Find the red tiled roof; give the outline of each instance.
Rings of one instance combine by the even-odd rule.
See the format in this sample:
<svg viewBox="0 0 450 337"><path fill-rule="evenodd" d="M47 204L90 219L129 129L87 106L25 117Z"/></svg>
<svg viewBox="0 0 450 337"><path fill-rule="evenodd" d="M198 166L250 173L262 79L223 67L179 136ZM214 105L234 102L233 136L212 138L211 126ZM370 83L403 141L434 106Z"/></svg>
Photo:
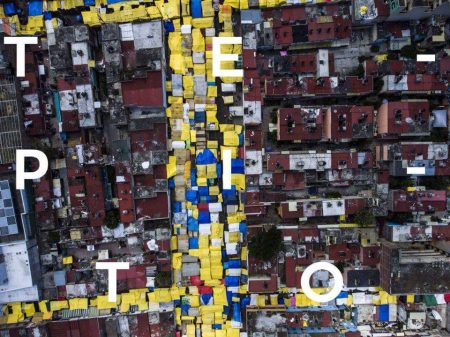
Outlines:
<svg viewBox="0 0 450 337"><path fill-rule="evenodd" d="M322 115L320 112L318 115L310 114L304 109L296 108L281 108L278 112L278 119L277 123L278 127L278 135L277 133L278 140L320 140L322 137Z"/></svg>
<svg viewBox="0 0 450 337"><path fill-rule="evenodd" d="M245 130L245 134L246 144L246 150L261 150L262 148L262 134L261 127L259 126L246 126Z"/></svg>
<svg viewBox="0 0 450 337"><path fill-rule="evenodd" d="M80 130L79 123L79 117L77 111L63 111L61 112L62 120L62 130L66 132L77 132Z"/></svg>
<svg viewBox="0 0 450 337"><path fill-rule="evenodd" d="M288 8L281 8L281 19L283 23L295 22L296 21L302 20L306 20L307 16L306 15L305 7L292 7L292 6Z"/></svg>
<svg viewBox="0 0 450 337"><path fill-rule="evenodd" d="M406 30L410 28L409 22L402 22L396 21L392 21L390 22L386 22L385 25L387 29L395 38L399 38L403 36L402 34L402 30Z"/></svg>
<svg viewBox="0 0 450 337"><path fill-rule="evenodd" d="M85 178L86 196L89 215L88 217L90 226L102 226L105 217L104 196L102 177L101 170L99 166L90 166L85 169Z"/></svg>
<svg viewBox="0 0 450 337"><path fill-rule="evenodd" d="M368 169L373 167L373 158L371 152L331 152L331 169L356 169L359 167L358 163L358 159L359 153L365 154L364 158L367 163L361 167Z"/></svg>
<svg viewBox="0 0 450 337"><path fill-rule="evenodd" d="M390 15L389 7L388 3L383 0L375 0L375 5L377 9L379 18L380 17L386 17Z"/></svg>
<svg viewBox="0 0 450 337"><path fill-rule="evenodd" d="M167 193L163 192L158 192L156 197L154 198L140 199L136 199L135 202L136 216L138 219L142 217L149 217L155 219L163 218L167 218L169 214L168 211L168 197Z"/></svg>
<svg viewBox="0 0 450 337"><path fill-rule="evenodd" d="M279 211L280 216L284 219L297 219L304 216L302 203L297 203L298 206L296 210L289 211L289 204L288 202L284 202L280 204Z"/></svg>
<svg viewBox="0 0 450 337"><path fill-rule="evenodd" d="M292 26L283 26L279 27L274 27L273 30L274 41L276 45L287 46L288 46L293 43L292 28Z"/></svg>
<svg viewBox="0 0 450 337"><path fill-rule="evenodd" d="M249 292L273 292L277 291L278 287L278 278L277 274L272 274L269 279L252 279L250 278L248 282L248 288Z"/></svg>
<svg viewBox="0 0 450 337"><path fill-rule="evenodd" d="M373 107L369 106L331 106L327 111L324 129L324 136L328 133L331 139L353 139L354 127L361 126L362 128L365 124L367 128L367 137L370 137L370 133L371 127L369 128L373 123Z"/></svg>
<svg viewBox="0 0 450 337"><path fill-rule="evenodd" d="M361 210L366 207L367 202L366 199L356 198L354 199L345 199L345 213L346 215L350 215L354 214L360 210Z"/></svg>
<svg viewBox="0 0 450 337"><path fill-rule="evenodd" d="M289 170L289 155L287 154L270 154L270 152L267 156L267 171L284 170Z"/></svg>
<svg viewBox="0 0 450 337"><path fill-rule="evenodd" d="M152 125L152 130L147 130L135 131L129 132L131 147L131 153L144 153L149 151L160 150L166 149L166 123L156 123Z"/></svg>
<svg viewBox="0 0 450 337"><path fill-rule="evenodd" d="M273 173L272 181L274 186L281 186L283 190L290 190L305 189L305 178L304 173L300 172L292 171L286 171L284 172Z"/></svg>
<svg viewBox="0 0 450 337"><path fill-rule="evenodd" d="M43 115L41 114L36 114L32 115L28 115L24 116L24 121L27 122L32 122L32 124L27 126L25 130L26 130L27 135L32 136L44 136L46 132L46 128L45 119Z"/></svg>
<svg viewBox="0 0 450 337"><path fill-rule="evenodd" d="M146 279L145 266L141 265L137 265L139 266L132 266L127 270L118 270L117 277L118 281L122 280L126 280L128 285L128 289L130 289L141 288L146 287L147 280Z"/></svg>
<svg viewBox="0 0 450 337"><path fill-rule="evenodd" d="M435 190L419 191L407 192L403 190L391 190L390 193L391 204L390 207L392 211L397 212L406 212L408 213L413 211L417 212L421 211L425 212L444 211L446 210L446 190Z"/></svg>
<svg viewBox="0 0 450 337"><path fill-rule="evenodd" d="M447 90L447 86L442 82L438 79L437 75L431 74L425 74L421 75L421 80L419 80L417 75L411 75L411 74L407 76L408 91L443 91Z"/></svg>
<svg viewBox="0 0 450 337"><path fill-rule="evenodd" d="M362 246L360 252L359 258L362 264L368 266L373 266L377 265L380 261L380 246L376 245L372 245L374 246Z"/></svg>
<svg viewBox="0 0 450 337"><path fill-rule="evenodd" d="M450 72L450 56L444 56L446 57L442 57L439 61L440 72L441 76L447 76Z"/></svg>
<svg viewBox="0 0 450 337"><path fill-rule="evenodd" d="M61 78L57 78L57 87L59 91L71 90L75 90L76 86L75 82L73 81L67 81Z"/></svg>
<svg viewBox="0 0 450 337"><path fill-rule="evenodd" d="M249 72L245 71L244 85L248 88L247 92L244 92L244 99L247 101L262 101L261 88L260 82L259 78L248 77L247 74Z"/></svg>
<svg viewBox="0 0 450 337"><path fill-rule="evenodd" d="M254 256L249 255L248 260L248 268L249 276L262 275L268 275L273 274L277 272L277 262L276 258L272 258L269 262L269 265L267 262L261 261L253 257ZM252 232L257 229L249 229L250 235L251 237Z"/></svg>
<svg viewBox="0 0 450 337"><path fill-rule="evenodd" d="M329 22L324 21L319 23L317 18L311 19L308 22L308 41L312 42L323 41L348 38L351 36L352 27L350 19L344 19L341 15L336 17L331 17L333 21Z"/></svg>
<svg viewBox="0 0 450 337"><path fill-rule="evenodd" d="M139 78L130 81L122 82L122 92L124 105L148 106L151 107L159 107L163 106L163 101L162 76L160 71L155 72L147 72L147 77L143 79Z"/></svg>
<svg viewBox="0 0 450 337"><path fill-rule="evenodd" d="M286 286L289 287L301 287L300 283L297 286L297 281L298 277L297 276L297 272L295 271L296 265L295 257L291 256L287 256L285 259L285 270Z"/></svg>
<svg viewBox="0 0 450 337"><path fill-rule="evenodd" d="M298 73L314 73L317 71L316 58L316 54L314 53L310 53L306 54L301 54L291 55L290 58L291 67L291 71Z"/></svg>
<svg viewBox="0 0 450 337"><path fill-rule="evenodd" d="M387 106L387 114L388 122L387 120L388 130L388 134L398 134L407 133L410 129L410 124L406 122L407 118L414 120L420 117L427 124L430 116L429 105L429 101L417 101L409 102L399 101L397 102L389 102ZM396 117L397 115L397 120L402 121L397 123L396 122Z"/></svg>
<svg viewBox="0 0 450 337"><path fill-rule="evenodd" d="M254 49L244 49L243 52L242 56L243 58L243 68L246 69L256 69L256 50Z"/></svg>

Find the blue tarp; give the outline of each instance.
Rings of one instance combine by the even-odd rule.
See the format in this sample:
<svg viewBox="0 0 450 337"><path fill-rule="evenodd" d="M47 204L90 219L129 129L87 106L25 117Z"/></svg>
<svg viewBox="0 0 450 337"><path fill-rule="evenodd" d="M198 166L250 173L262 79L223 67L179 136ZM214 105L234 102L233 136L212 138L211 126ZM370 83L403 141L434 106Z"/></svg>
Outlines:
<svg viewBox="0 0 450 337"><path fill-rule="evenodd" d="M241 284L247 284L248 282L248 276L245 274L241 274L240 278L241 280Z"/></svg>
<svg viewBox="0 0 450 337"><path fill-rule="evenodd" d="M348 292L346 291L341 291L339 295L338 294L337 298L348 298Z"/></svg>
<svg viewBox="0 0 450 337"><path fill-rule="evenodd" d="M182 206L181 202L173 202L172 207L173 208L173 212L177 213L182 211Z"/></svg>
<svg viewBox="0 0 450 337"><path fill-rule="evenodd" d="M222 165L221 163L217 163L216 168L217 173L217 177L220 178L222 177Z"/></svg>
<svg viewBox="0 0 450 337"><path fill-rule="evenodd" d="M242 221L239 225L239 229L242 234L243 232L244 237L247 233L247 227L245 223L243 222Z"/></svg>
<svg viewBox="0 0 450 337"><path fill-rule="evenodd" d="M197 111L195 112L195 116L194 118L196 123L205 123L206 121L206 115L205 111Z"/></svg>
<svg viewBox="0 0 450 337"><path fill-rule="evenodd" d="M175 185L173 178L170 178L168 181L168 186L171 190L172 189L176 186Z"/></svg>
<svg viewBox="0 0 450 337"><path fill-rule="evenodd" d="M164 27L166 31L170 32L174 32L175 30L174 25L172 21L167 21L165 22L164 23Z"/></svg>
<svg viewBox="0 0 450 337"><path fill-rule="evenodd" d="M199 153L196 159L196 164L200 165L204 165L216 163L217 161L217 160L214 155L213 152L207 149L205 149L200 153Z"/></svg>
<svg viewBox="0 0 450 337"><path fill-rule="evenodd" d="M236 194L236 188L235 186L231 186L231 189L224 189L222 192L222 194L225 198L225 196L229 197L227 196L235 196Z"/></svg>
<svg viewBox="0 0 450 337"><path fill-rule="evenodd" d="M212 327L212 329L218 329L218 330L222 329L222 325L220 324L213 324Z"/></svg>
<svg viewBox="0 0 450 337"><path fill-rule="evenodd" d="M58 286L65 286L66 284L66 271L64 270L62 271L55 271L53 275L55 285Z"/></svg>
<svg viewBox="0 0 450 337"><path fill-rule="evenodd" d="M381 321L389 321L389 304L381 304L383 305L379 305L378 309L379 315L378 320Z"/></svg>
<svg viewBox="0 0 450 337"><path fill-rule="evenodd" d="M282 297L279 293L278 297L278 301L277 301L279 305L283 305L285 304L283 296Z"/></svg>
<svg viewBox="0 0 450 337"><path fill-rule="evenodd" d="M241 322L241 315L239 302L233 302L233 317L232 319L237 322Z"/></svg>
<svg viewBox="0 0 450 337"><path fill-rule="evenodd" d="M199 211L198 216L198 223L202 224L206 224L211 222L210 219L210 213L206 211Z"/></svg>
<svg viewBox="0 0 450 337"><path fill-rule="evenodd" d="M44 21L51 20L52 18L52 13L50 12L44 12L43 15Z"/></svg>
<svg viewBox="0 0 450 337"><path fill-rule="evenodd" d="M183 316L184 315L188 315L188 311L190 307L190 305L186 304L181 304L181 308Z"/></svg>
<svg viewBox="0 0 450 337"><path fill-rule="evenodd" d="M186 193L186 200L187 200L195 204L197 203L198 197L198 192L194 190L188 190Z"/></svg>
<svg viewBox="0 0 450 337"><path fill-rule="evenodd" d="M198 188L198 192L200 196L208 196L209 194L209 187L207 186L199 186Z"/></svg>
<svg viewBox="0 0 450 337"><path fill-rule="evenodd" d="M189 238L189 249L198 249L199 247L198 237L193 237Z"/></svg>
<svg viewBox="0 0 450 337"><path fill-rule="evenodd" d="M217 196L201 196L200 198L200 202L205 202L210 203L217 202L218 200Z"/></svg>
<svg viewBox="0 0 450 337"><path fill-rule="evenodd" d="M244 162L243 160L238 158L239 159L232 159L231 168L231 173L236 174L243 174L245 173Z"/></svg>
<svg viewBox="0 0 450 337"><path fill-rule="evenodd" d="M202 304L207 305L208 305L212 298L212 294L202 294L200 297Z"/></svg>
<svg viewBox="0 0 450 337"><path fill-rule="evenodd" d="M244 308L249 305L250 305L250 297L248 296L244 297L241 300L241 307ZM284 302L283 303L284 305Z"/></svg>
<svg viewBox="0 0 450 337"><path fill-rule="evenodd" d="M239 286L239 277L237 276L225 276L225 285L228 286Z"/></svg>
<svg viewBox="0 0 450 337"><path fill-rule="evenodd" d="M191 186L195 186L197 185L196 170L195 168L192 168L190 174L191 182Z"/></svg>
<svg viewBox="0 0 450 337"><path fill-rule="evenodd" d="M191 0L191 7L190 5L191 11L191 16L194 18L201 18L202 16L202 11L201 0Z"/></svg>
<svg viewBox="0 0 450 337"><path fill-rule="evenodd" d="M42 1L38 0L33 0L29 2L28 6L28 10L29 16L37 16L42 15L43 11L43 6Z"/></svg>
<svg viewBox="0 0 450 337"><path fill-rule="evenodd" d="M235 268L239 268L241 267L241 263L240 259L234 259L224 262L223 267L224 265L224 269Z"/></svg>
<svg viewBox="0 0 450 337"><path fill-rule="evenodd" d="M236 192L232 193L229 192L235 190L235 186L232 186L232 190L223 190L222 193L223 199L223 203L224 205L228 205L237 204L237 197L235 193ZM224 193L225 192L227 193Z"/></svg>
<svg viewBox="0 0 450 337"><path fill-rule="evenodd" d="M129 1L127 0L108 0L107 3L109 4L113 4L123 2Z"/></svg>
<svg viewBox="0 0 450 337"><path fill-rule="evenodd" d="M87 6L95 6L95 0L84 0L84 5Z"/></svg>
<svg viewBox="0 0 450 337"><path fill-rule="evenodd" d="M199 224L197 220L192 217L189 217L188 220L187 226L189 231L198 231L199 229Z"/></svg>
<svg viewBox="0 0 450 337"><path fill-rule="evenodd" d="M62 121L62 117L60 105L60 96L58 91L53 91L53 95L55 111L57 119L57 120L60 124Z"/></svg>
<svg viewBox="0 0 450 337"><path fill-rule="evenodd" d="M17 11L16 7L14 3L6 3L2 5L4 6L3 7L4 13L7 16L11 16L16 14L17 12Z"/></svg>
<svg viewBox="0 0 450 337"><path fill-rule="evenodd" d="M232 303L232 299L234 295L233 292L229 291L226 292L227 300L228 304Z"/></svg>

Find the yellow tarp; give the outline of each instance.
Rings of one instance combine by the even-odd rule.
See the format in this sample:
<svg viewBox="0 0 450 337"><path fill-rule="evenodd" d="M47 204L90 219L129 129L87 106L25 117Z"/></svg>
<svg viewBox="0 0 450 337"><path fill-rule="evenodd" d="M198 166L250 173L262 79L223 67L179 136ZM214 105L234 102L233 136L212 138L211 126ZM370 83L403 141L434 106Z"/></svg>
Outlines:
<svg viewBox="0 0 450 337"><path fill-rule="evenodd" d="M73 257L71 256L66 256L68 257L64 257L63 260L63 264L72 264L73 262Z"/></svg>
<svg viewBox="0 0 450 337"><path fill-rule="evenodd" d="M205 40L201 32L201 30L196 28L192 30L192 37L193 41L192 46L192 51L195 52L204 52L205 50Z"/></svg>
<svg viewBox="0 0 450 337"><path fill-rule="evenodd" d="M180 54L171 54L170 59L170 66L176 75L177 74L184 74L185 72L184 60L182 55Z"/></svg>
<svg viewBox="0 0 450 337"><path fill-rule="evenodd" d="M99 310L108 309L114 309L120 302L120 296L118 293L116 300L116 302L109 302L108 298L109 297L105 295L103 296L97 296L97 307Z"/></svg>
<svg viewBox="0 0 450 337"><path fill-rule="evenodd" d="M62 301L51 301L50 304L50 310L53 311L57 311L63 309L68 309L69 307L68 301L64 300L60 300Z"/></svg>
<svg viewBox="0 0 450 337"><path fill-rule="evenodd" d="M74 299L69 299L69 306L70 310L84 310L88 309L88 299L86 298L72 298Z"/></svg>
<svg viewBox="0 0 450 337"><path fill-rule="evenodd" d="M170 50L172 54L181 54L181 48L182 36L180 32L170 32L169 34L168 41L168 45Z"/></svg>
<svg viewBox="0 0 450 337"><path fill-rule="evenodd" d="M169 163L167 164L166 165L167 178L170 178L176 175L176 157L174 156L169 156Z"/></svg>

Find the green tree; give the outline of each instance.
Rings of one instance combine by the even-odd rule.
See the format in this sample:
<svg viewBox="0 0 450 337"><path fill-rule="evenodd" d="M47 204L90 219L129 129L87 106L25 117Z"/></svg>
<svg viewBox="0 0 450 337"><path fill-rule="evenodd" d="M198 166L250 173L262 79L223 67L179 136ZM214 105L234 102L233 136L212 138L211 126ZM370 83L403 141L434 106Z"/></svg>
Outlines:
<svg viewBox="0 0 450 337"><path fill-rule="evenodd" d="M155 278L155 285L157 288L170 287L171 285L171 273L166 271L158 271Z"/></svg>
<svg viewBox="0 0 450 337"><path fill-rule="evenodd" d="M264 230L259 231L256 235L252 237L248 245L249 250L249 254L259 260L263 261L267 261L271 259L277 255L281 251L283 244L281 231L274 226L273 226L268 230Z"/></svg>
<svg viewBox="0 0 450 337"><path fill-rule="evenodd" d="M356 69L351 73L351 75L356 76L358 76L360 78L364 77L365 73L365 70L363 64L360 63Z"/></svg>
<svg viewBox="0 0 450 337"><path fill-rule="evenodd" d="M370 47L370 51L373 53L378 53L380 49L381 48L377 45L373 45Z"/></svg>
<svg viewBox="0 0 450 337"><path fill-rule="evenodd" d="M376 78L374 81L374 90L377 94L378 93L383 89L384 84L384 80L380 78Z"/></svg>
<svg viewBox="0 0 450 337"><path fill-rule="evenodd" d="M274 142L278 141L277 140L277 131L275 130L272 131L267 134L267 136L268 140Z"/></svg>
<svg viewBox="0 0 450 337"><path fill-rule="evenodd" d="M106 227L112 230L116 229L118 226L120 221L119 212L118 210L114 209L106 212L105 217L104 223Z"/></svg>
<svg viewBox="0 0 450 337"><path fill-rule="evenodd" d="M414 45L407 45L403 47L402 47L400 51L400 55L403 57L413 59L415 59L418 53L418 50L416 46Z"/></svg>
<svg viewBox="0 0 450 337"><path fill-rule="evenodd" d="M366 209L359 210L355 215L354 220L358 225L363 227L368 226L374 224L375 220L375 219L371 211L370 210L365 208Z"/></svg>
<svg viewBox="0 0 450 337"><path fill-rule="evenodd" d="M407 187L414 186L414 182L411 178L397 177L392 176L390 177L389 178L389 188L392 189L406 189Z"/></svg>
<svg viewBox="0 0 450 337"><path fill-rule="evenodd" d="M53 232L49 232L49 236L48 236L50 244L51 243L58 243L60 240L60 235L59 231L51 231Z"/></svg>

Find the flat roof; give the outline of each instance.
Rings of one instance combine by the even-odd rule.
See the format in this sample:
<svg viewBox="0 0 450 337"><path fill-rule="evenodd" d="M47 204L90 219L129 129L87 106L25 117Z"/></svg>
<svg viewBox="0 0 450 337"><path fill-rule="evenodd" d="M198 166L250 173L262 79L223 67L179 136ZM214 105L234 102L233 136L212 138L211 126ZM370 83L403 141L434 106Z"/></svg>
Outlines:
<svg viewBox="0 0 450 337"><path fill-rule="evenodd" d="M0 236L5 236L14 234L18 234L18 226L12 198L12 194L8 180L0 181Z"/></svg>
<svg viewBox="0 0 450 337"><path fill-rule="evenodd" d="M6 293L16 290L34 287L33 286L33 282L27 243L24 241L0 246L0 252L4 257L5 269L7 280L4 284L0 284L0 299Z"/></svg>
<svg viewBox="0 0 450 337"><path fill-rule="evenodd" d="M18 111L16 89L14 78L11 76L0 76L0 164L6 164L14 162L16 149L21 148L22 144L20 128L20 123Z"/></svg>

